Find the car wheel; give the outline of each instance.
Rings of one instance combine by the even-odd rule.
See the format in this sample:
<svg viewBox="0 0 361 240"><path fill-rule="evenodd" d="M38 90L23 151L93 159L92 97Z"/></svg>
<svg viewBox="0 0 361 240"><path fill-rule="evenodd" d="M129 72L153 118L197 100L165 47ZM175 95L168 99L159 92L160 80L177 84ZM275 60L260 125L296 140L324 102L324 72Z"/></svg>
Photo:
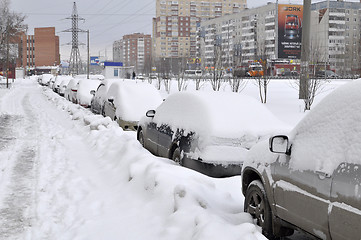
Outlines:
<svg viewBox="0 0 361 240"><path fill-rule="evenodd" d="M257 225L262 228L262 233L269 239L276 239L273 233L272 226L272 214L266 194L262 183L258 180L253 180L249 185L247 189L246 194L244 206L244 211L250 213L255 220Z"/></svg>
<svg viewBox="0 0 361 240"><path fill-rule="evenodd" d="M143 147L145 146L144 139L144 135L142 130L140 130L138 136L138 140Z"/></svg>
<svg viewBox="0 0 361 240"><path fill-rule="evenodd" d="M176 163L181 165L181 152L179 147L177 147L174 151L172 156L172 160Z"/></svg>

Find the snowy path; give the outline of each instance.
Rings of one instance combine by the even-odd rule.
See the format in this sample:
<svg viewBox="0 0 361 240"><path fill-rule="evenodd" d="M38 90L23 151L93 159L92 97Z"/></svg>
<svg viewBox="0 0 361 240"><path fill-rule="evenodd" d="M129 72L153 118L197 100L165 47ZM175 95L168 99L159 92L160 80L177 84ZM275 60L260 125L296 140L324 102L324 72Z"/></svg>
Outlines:
<svg viewBox="0 0 361 240"><path fill-rule="evenodd" d="M74 130L74 123L65 113L61 114L46 98L42 93L42 88L30 82L26 87L16 88L2 98L1 110L4 114L2 119L1 164L3 168L2 183L7 183L1 185L1 193L0 216L0 239L55 239L51 234L55 232L54 223L58 229L69 227L62 224L64 217L70 217L74 213L72 208L76 208L87 189L82 179L77 176L76 169L76 159L70 153L75 150L78 154L87 153L83 156L91 156L91 149L86 147ZM67 219L66 224L76 225L76 219ZM68 144L73 141L77 141L76 145ZM73 189L74 185L78 189Z"/></svg>
<svg viewBox="0 0 361 240"><path fill-rule="evenodd" d="M30 80L21 80L10 90L0 90L0 239L5 240L46 240L51 239L82 240L115 239L146 240L229 239L264 239L248 214L243 213L243 197L240 192L239 178L221 179L213 179L174 164L170 160L153 157L135 139L134 132L124 132L109 119L93 115L86 110L65 100L47 89Z"/></svg>

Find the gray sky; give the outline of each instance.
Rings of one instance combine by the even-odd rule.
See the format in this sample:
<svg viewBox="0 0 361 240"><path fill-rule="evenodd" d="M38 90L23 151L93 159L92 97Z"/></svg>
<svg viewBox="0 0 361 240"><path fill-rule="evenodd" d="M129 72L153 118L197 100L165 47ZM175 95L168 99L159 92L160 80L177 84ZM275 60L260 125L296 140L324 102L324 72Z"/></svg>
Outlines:
<svg viewBox="0 0 361 240"><path fill-rule="evenodd" d="M152 28L152 19L155 15L155 0L77 0L76 3L79 16L86 20L79 22L79 28L85 30L90 30L90 47L92 56L112 56L112 43L116 40L121 39L123 35L138 32L147 34L151 34ZM25 14L27 17L25 21L29 27L28 34L33 34L33 29L37 27L56 27L56 33L60 38L60 51L62 60L68 60L70 56L71 46L66 44L71 42L71 33L61 32L71 28L71 20L65 18L71 17L74 0L10 0L11 4L10 9L16 12ZM269 2L275 2L275 0L248 0L248 8L261 6ZM279 3L293 3L302 4L304 0L279 0ZM79 42L86 43L86 33L79 33ZM86 45L80 47L82 59L86 59ZM314 0L311 2L318 2L322 0Z"/></svg>

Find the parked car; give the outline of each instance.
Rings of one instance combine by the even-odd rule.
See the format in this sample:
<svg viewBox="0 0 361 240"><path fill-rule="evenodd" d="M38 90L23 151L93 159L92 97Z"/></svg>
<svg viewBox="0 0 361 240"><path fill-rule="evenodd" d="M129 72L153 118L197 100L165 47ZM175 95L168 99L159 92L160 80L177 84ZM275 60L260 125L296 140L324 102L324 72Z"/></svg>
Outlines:
<svg viewBox="0 0 361 240"><path fill-rule="evenodd" d="M62 80L59 86L59 92L58 92L60 96L65 96L65 92L69 83L71 79L74 79L70 76L64 76L62 79Z"/></svg>
<svg viewBox="0 0 361 240"><path fill-rule="evenodd" d="M48 86L51 80L54 76L51 74L42 74L41 78L40 79L40 84L44 86Z"/></svg>
<svg viewBox="0 0 361 240"><path fill-rule="evenodd" d="M236 175L240 175L243 159L248 149L261 139L270 136L273 132L285 128L284 124L277 119L260 103L255 99L238 93L206 92L196 91L194 92L181 92L170 95L157 109L148 111L139 123L137 138L140 143L154 155L171 159L184 166L213 177L224 177Z"/></svg>
<svg viewBox="0 0 361 240"><path fill-rule="evenodd" d="M67 79L71 79L72 78L71 76L61 75L57 75L54 79L54 81L52 85L52 88L54 92L59 93L60 88L60 84L61 84L63 80L67 78Z"/></svg>
<svg viewBox="0 0 361 240"><path fill-rule="evenodd" d="M104 105L104 114L114 120L125 130L136 130L137 128L138 122L142 116L144 116L147 110L157 108L162 101L162 98L158 90L153 86L147 83L126 80L124 81L118 81L113 83L110 87L107 93L107 100Z"/></svg>
<svg viewBox="0 0 361 240"><path fill-rule="evenodd" d="M92 95L91 91L95 91L99 86L101 83L101 81L97 79L82 79L78 82L76 98L78 104L86 108L90 107L91 101L93 95Z"/></svg>
<svg viewBox="0 0 361 240"><path fill-rule="evenodd" d="M359 239L361 231L361 132L360 124L361 120L360 106L361 102L361 81L354 81L338 88L328 95L312 110L304 117L289 135L277 135L270 138L269 142L265 141L254 146L250 151L243 165L242 180L242 191L245 197L244 210L251 214L263 231L264 235L270 239L292 234L294 229L301 230L320 239Z"/></svg>
<svg viewBox="0 0 361 240"><path fill-rule="evenodd" d="M78 83L80 79L76 78L74 78L70 80L65 91L64 95L65 99L66 99L74 103L77 103L77 97L76 99L77 91L77 87L78 87L77 83Z"/></svg>
<svg viewBox="0 0 361 240"><path fill-rule="evenodd" d="M91 91L91 93L93 96L91 100L91 104L90 108L92 112L97 114L101 114L104 116L105 116L104 109L104 105L107 100L107 93L111 84L115 82L116 81L123 81L119 79L104 79L99 86L96 91Z"/></svg>
<svg viewBox="0 0 361 240"><path fill-rule="evenodd" d="M327 71L320 71L316 72L316 77L319 78L325 78L325 74L326 76L327 79L334 78L332 79L336 78L339 78L339 76L334 72L330 70L325 70Z"/></svg>

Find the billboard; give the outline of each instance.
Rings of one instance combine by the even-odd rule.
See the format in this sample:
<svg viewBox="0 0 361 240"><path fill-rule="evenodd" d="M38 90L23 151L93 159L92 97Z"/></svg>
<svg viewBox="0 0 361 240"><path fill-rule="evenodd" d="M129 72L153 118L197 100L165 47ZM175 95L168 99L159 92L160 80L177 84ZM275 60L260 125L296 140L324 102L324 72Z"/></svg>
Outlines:
<svg viewBox="0 0 361 240"><path fill-rule="evenodd" d="M299 5L279 4L278 7L278 58L296 59L300 59L301 55L301 48L302 30L303 10L303 6Z"/></svg>
<svg viewBox="0 0 361 240"><path fill-rule="evenodd" d="M99 65L99 57L90 57L90 65Z"/></svg>

